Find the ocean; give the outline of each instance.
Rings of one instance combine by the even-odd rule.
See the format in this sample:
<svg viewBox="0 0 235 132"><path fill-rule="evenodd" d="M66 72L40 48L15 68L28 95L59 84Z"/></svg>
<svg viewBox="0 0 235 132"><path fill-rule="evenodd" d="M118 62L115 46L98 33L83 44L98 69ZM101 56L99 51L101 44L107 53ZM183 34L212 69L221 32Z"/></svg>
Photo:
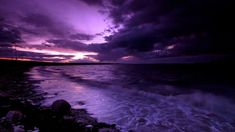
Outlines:
<svg viewBox="0 0 235 132"><path fill-rule="evenodd" d="M224 131L235 131L235 106L234 97L235 93L233 77L230 77L231 69L221 70L221 67L214 67L202 65L143 65L80 65L58 66L35 66L25 73L32 82L33 80L34 91L44 97L39 103L43 106L50 106L52 102L58 99L65 99L71 104L73 108L84 108L94 117L100 121L112 124L116 124L121 131L177 131L203 132L211 131L215 132Z"/></svg>

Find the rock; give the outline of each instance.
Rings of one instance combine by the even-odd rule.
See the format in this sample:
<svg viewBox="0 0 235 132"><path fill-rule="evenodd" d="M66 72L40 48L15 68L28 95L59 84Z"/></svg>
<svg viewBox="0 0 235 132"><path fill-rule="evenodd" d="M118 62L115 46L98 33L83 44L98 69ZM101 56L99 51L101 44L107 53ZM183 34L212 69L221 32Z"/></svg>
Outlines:
<svg viewBox="0 0 235 132"><path fill-rule="evenodd" d="M6 119L6 117L2 117L0 120L0 123L4 122Z"/></svg>
<svg viewBox="0 0 235 132"><path fill-rule="evenodd" d="M23 114L19 111L9 111L6 115L6 120L12 123L16 123L21 121L23 118Z"/></svg>
<svg viewBox="0 0 235 132"><path fill-rule="evenodd" d="M68 123L68 122L72 123L76 121L75 118L75 117L67 115L65 115L64 117L63 115L63 120Z"/></svg>
<svg viewBox="0 0 235 132"><path fill-rule="evenodd" d="M5 118L4 116L1 120L0 125L0 132L13 132L13 128L12 123L11 123L7 121L5 121L7 120L3 118Z"/></svg>
<svg viewBox="0 0 235 132"><path fill-rule="evenodd" d="M60 115L64 115L69 114L71 109L71 105L65 100L55 100L57 101L53 102L52 106L51 106L53 111Z"/></svg>
<svg viewBox="0 0 235 132"><path fill-rule="evenodd" d="M9 128L11 129L8 129L4 127L3 128L0 124L0 128L1 132L13 132L13 129Z"/></svg>
<svg viewBox="0 0 235 132"><path fill-rule="evenodd" d="M86 128L93 128L93 125L86 125Z"/></svg>
<svg viewBox="0 0 235 132"><path fill-rule="evenodd" d="M39 128L35 127L33 131L34 132L40 132Z"/></svg>
<svg viewBox="0 0 235 132"><path fill-rule="evenodd" d="M50 108L46 107L38 108L38 106L34 106L29 103L21 103L21 101L16 99L5 99L0 97L0 104L7 105L9 104L11 106L8 108L0 108L0 115L3 116L3 113L8 113L4 117L0 118L0 132L24 132L22 131L32 132L47 131L45 132L56 131L69 131L73 132L78 131L85 131L89 132L92 131L96 131L107 132L118 132L118 129L113 125L108 124L104 123L100 123L87 112L86 109L72 109L69 103L64 100L58 100L53 103ZM23 111L16 111L18 109ZM8 111L13 109L14 111ZM38 128L34 127L37 126Z"/></svg>
<svg viewBox="0 0 235 132"><path fill-rule="evenodd" d="M25 132L24 127L25 126L19 125L15 126L14 125L13 130L15 132Z"/></svg>
<svg viewBox="0 0 235 132"><path fill-rule="evenodd" d="M120 132L116 129L108 128L103 128L99 129L99 132Z"/></svg>
<svg viewBox="0 0 235 132"><path fill-rule="evenodd" d="M85 128L86 128L90 131L92 131L92 130L94 126L89 124L90 125L86 125Z"/></svg>
<svg viewBox="0 0 235 132"><path fill-rule="evenodd" d="M96 119L91 117L87 112L87 111L83 109L78 109L80 110L72 110L72 113L75 117L76 121L80 126L84 126L89 125L87 124L93 125L97 124L97 120Z"/></svg>
<svg viewBox="0 0 235 132"><path fill-rule="evenodd" d="M34 128L33 130L27 130L27 132L40 132L39 128L35 127Z"/></svg>

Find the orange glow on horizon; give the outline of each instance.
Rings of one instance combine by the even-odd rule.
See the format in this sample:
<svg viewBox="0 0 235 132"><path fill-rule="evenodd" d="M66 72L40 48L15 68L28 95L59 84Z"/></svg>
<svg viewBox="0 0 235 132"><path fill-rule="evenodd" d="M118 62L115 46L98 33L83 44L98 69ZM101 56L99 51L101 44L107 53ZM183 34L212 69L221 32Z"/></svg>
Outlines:
<svg viewBox="0 0 235 132"><path fill-rule="evenodd" d="M0 60L11 60L24 61L33 61L33 60L25 58L19 58L15 59L17 58L12 58L0 57Z"/></svg>

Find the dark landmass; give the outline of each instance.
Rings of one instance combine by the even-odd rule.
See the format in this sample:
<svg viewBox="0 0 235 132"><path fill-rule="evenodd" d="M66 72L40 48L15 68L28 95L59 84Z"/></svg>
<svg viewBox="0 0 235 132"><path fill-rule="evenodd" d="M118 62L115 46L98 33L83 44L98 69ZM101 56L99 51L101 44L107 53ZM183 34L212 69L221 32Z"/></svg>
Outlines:
<svg viewBox="0 0 235 132"><path fill-rule="evenodd" d="M12 65L23 66L23 67L28 66L57 66L62 65L60 66L65 65L101 65L112 64L116 64L114 63L63 63L51 62L47 62L31 61L25 61L9 60L0 60L0 65L3 66L8 66Z"/></svg>
<svg viewBox="0 0 235 132"><path fill-rule="evenodd" d="M134 63L136 62L131 63L123 62L125 63L115 62L99 62L75 63L68 63L52 62L34 61L27 61L9 60L0 60L0 64L1 66L16 65L21 66L19 65L28 66L51 66L68 65L118 65L116 64L123 65L129 65L127 64L134 65L155 65L163 66L165 65L169 66L180 65L203 65L207 64L214 65L228 65L232 64L235 65L235 56L233 55L229 55L231 56L224 57L224 58L208 60L207 61L203 60L199 61L198 60L194 62L187 62L185 59L185 62L181 62L177 63L173 62L163 62L159 61L155 62L151 62L147 63L148 62L142 63Z"/></svg>

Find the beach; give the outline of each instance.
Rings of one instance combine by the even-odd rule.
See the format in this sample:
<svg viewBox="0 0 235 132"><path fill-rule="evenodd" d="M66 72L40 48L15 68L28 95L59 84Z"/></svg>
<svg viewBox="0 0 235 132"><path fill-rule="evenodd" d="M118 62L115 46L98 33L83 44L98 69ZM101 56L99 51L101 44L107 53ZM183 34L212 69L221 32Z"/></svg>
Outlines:
<svg viewBox="0 0 235 132"><path fill-rule="evenodd" d="M97 131L101 128L105 126L114 130L118 129L121 131L198 131L233 131L235 118L234 87L233 79L227 74L233 74L230 71L232 66L215 73L215 67L211 68L211 64L180 65L125 65L115 64L109 65L62 65L48 66L48 65L20 67L15 70L9 67L2 71L1 96L8 96L3 98L21 103L17 106L22 112L21 107L26 109L22 111L32 111L32 107L37 110L37 114L41 115L41 117L47 116L48 113L52 113L49 117L53 117L52 104L58 100L62 99L68 102L71 106L72 111L77 111L84 114L84 120L91 119L93 122L92 126L94 127L93 131ZM14 108L15 103L10 103L13 101L3 101L14 105L9 107L2 112L0 116L3 117ZM44 126L39 123L35 123L26 129L31 129L35 127L44 130ZM85 123L86 125L77 129L86 130L85 126L90 125L89 123ZM54 120L51 126L55 126L58 120ZM76 130L68 125L66 129ZM98 122L105 122L103 126ZM1 108L7 104L2 103ZM32 117L37 120L39 117ZM223 68L224 64L219 67ZM72 114L74 118L76 114Z"/></svg>
<svg viewBox="0 0 235 132"><path fill-rule="evenodd" d="M115 132L119 131L114 124L107 124L102 122L98 122L97 119L92 117L90 113L88 113L86 109L72 109L69 103L65 100L58 100L46 107L41 105L41 101L45 98L43 97L47 93L40 93L36 91L36 86L32 85L40 82L31 80L30 80L26 74L34 65L34 63L23 63L24 65L20 62L12 62L2 63L1 61L2 66L0 80L0 132L16 132L31 131L35 132L44 131L59 131L63 132L68 131L85 131L89 132L104 131L111 131ZM63 113L65 107L66 109L66 113Z"/></svg>

